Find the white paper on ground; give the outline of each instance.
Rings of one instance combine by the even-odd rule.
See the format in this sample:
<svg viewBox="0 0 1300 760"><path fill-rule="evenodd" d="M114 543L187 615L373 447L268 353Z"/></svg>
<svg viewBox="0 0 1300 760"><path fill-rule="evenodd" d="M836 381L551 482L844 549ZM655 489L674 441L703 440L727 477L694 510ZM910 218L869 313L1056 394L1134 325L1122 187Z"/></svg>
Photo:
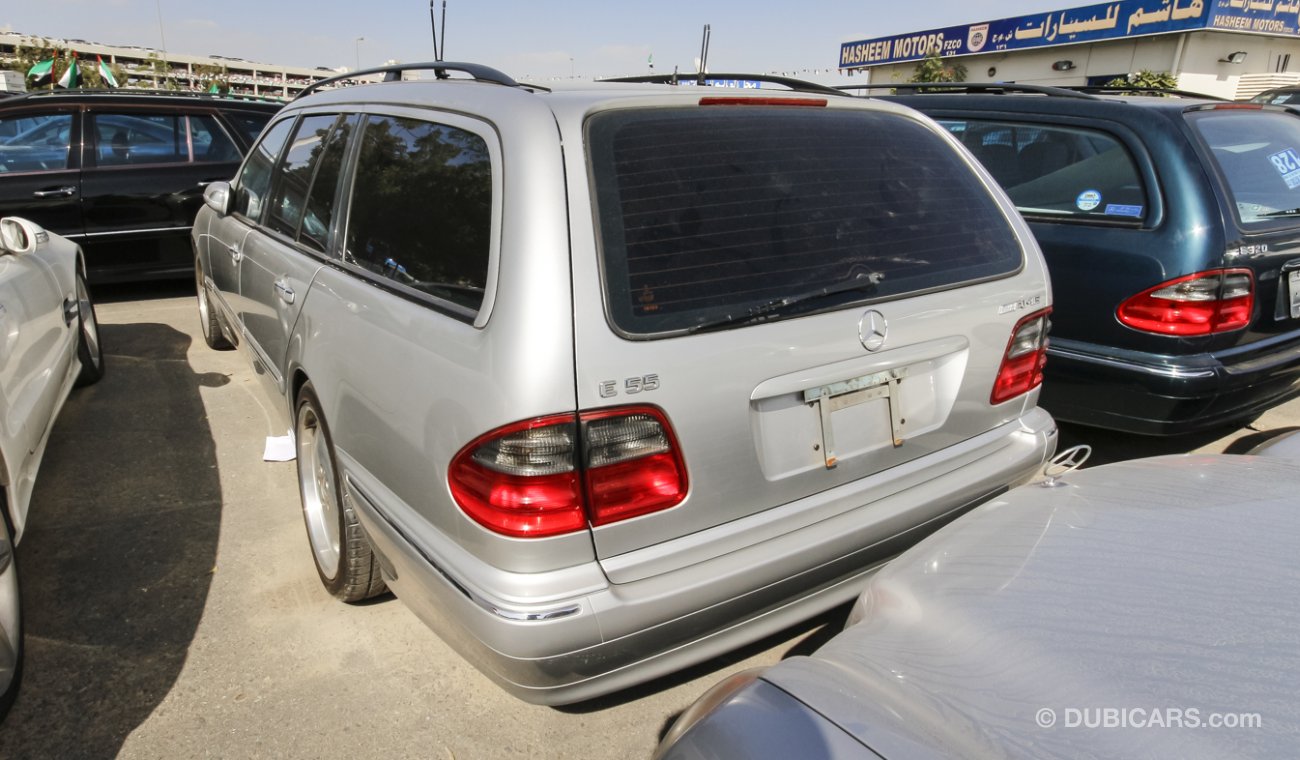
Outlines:
<svg viewBox="0 0 1300 760"><path fill-rule="evenodd" d="M292 431L288 431L285 436L267 436L263 456L264 461L273 462L293 461L296 457L296 449L294 437Z"/></svg>

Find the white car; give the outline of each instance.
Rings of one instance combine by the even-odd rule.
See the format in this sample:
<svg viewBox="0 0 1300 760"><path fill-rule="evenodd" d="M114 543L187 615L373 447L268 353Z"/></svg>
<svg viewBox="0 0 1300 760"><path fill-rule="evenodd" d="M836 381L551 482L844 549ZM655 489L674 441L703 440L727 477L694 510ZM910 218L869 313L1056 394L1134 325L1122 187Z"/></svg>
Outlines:
<svg viewBox="0 0 1300 760"><path fill-rule="evenodd" d="M85 266L79 246L23 218L0 218L0 476L3 480L0 525L0 718L15 697L21 671L22 641L21 607L13 547L23 534L34 482L54 421L73 387L92 383L102 378L104 367L95 312L84 280Z"/></svg>

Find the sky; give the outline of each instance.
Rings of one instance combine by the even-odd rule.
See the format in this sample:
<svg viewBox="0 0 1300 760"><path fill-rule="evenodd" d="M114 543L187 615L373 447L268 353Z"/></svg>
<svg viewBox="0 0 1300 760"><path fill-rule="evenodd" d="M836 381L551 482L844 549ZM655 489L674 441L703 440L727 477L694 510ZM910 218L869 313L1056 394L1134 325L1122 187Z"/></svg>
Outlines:
<svg viewBox="0 0 1300 760"><path fill-rule="evenodd" d="M1046 0L938 0L891 2L728 0L657 0L630 4L607 0L572 0L560 3L477 0L446 0L444 60L476 62L502 70L519 79L542 80L644 74L695 71L705 24L710 25L709 72L784 73L820 81L836 77L839 47L843 42L1088 5L1097 0L1053 2ZM13 1L0 10L0 30L48 38L78 39L112 45L137 45L190 55L224 55L265 63L312 67L373 67L395 60L409 63L434 59L428 0L313 1L301 0L43 0L24 2Z"/></svg>

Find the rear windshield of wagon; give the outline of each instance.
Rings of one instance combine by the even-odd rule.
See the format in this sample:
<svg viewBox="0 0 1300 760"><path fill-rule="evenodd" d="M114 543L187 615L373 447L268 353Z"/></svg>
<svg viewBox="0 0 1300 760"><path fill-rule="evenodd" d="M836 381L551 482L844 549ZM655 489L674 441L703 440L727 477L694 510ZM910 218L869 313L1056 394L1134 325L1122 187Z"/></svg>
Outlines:
<svg viewBox="0 0 1300 760"><path fill-rule="evenodd" d="M608 316L623 335L643 337L797 316L850 304L936 290L1012 274L1021 268L1024 254L1008 220L987 189L945 140L917 121L902 115L862 110L774 106L700 107L673 109L634 109L604 112L591 117L587 126Z"/></svg>
<svg viewBox="0 0 1300 760"><path fill-rule="evenodd" d="M1251 229L1266 229L1272 226L1295 226L1300 215L1300 119L1289 113L1262 110L1211 108L1188 113L1189 122L1208 146L1242 225Z"/></svg>

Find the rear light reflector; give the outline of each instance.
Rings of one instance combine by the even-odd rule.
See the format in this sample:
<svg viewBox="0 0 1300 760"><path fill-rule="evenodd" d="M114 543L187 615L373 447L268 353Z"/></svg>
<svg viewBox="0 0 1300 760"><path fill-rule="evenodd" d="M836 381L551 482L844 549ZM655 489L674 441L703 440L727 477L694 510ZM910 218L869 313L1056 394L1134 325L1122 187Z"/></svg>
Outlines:
<svg viewBox="0 0 1300 760"><path fill-rule="evenodd" d="M452 461L447 478L454 500L469 517L494 532L517 537L541 537L565 534L677 506L685 498L688 486L685 467L668 421L661 411L653 407L623 407L534 419L500 428L476 439L462 449Z"/></svg>
<svg viewBox="0 0 1300 760"><path fill-rule="evenodd" d="M1037 388L1042 382L1048 344L1047 335L1050 329L1049 315L1051 310L1047 309L1030 315L1020 320L1013 331L996 378L990 398L992 404L999 404Z"/></svg>
<svg viewBox="0 0 1300 760"><path fill-rule="evenodd" d="M1202 272L1168 281L1132 297L1121 303L1116 312L1119 321L1129 327L1146 332L1176 336L1193 336L1213 334L1244 328L1250 323L1254 305L1254 274L1245 268Z"/></svg>

